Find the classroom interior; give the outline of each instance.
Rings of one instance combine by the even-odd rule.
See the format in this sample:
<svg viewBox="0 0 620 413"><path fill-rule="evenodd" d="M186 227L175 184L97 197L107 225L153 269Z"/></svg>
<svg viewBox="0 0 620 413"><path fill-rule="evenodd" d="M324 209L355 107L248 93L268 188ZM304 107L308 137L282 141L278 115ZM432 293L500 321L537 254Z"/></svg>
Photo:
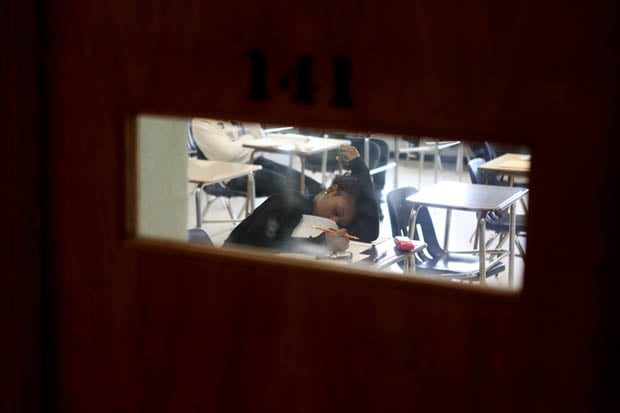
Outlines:
<svg viewBox="0 0 620 413"><path fill-rule="evenodd" d="M138 128L139 151L139 173L138 235L154 238L169 238L184 241L197 242L187 235L195 228L202 228L209 238L207 248L220 248L233 229L247 214L247 197L220 197L201 190L201 183L192 182L185 174L188 160L196 161L196 150L187 137L189 119L141 116ZM527 161L529 169L530 148L522 144L498 144L493 142L460 140L455 138L407 137L387 134L366 134L312 130L285 125L264 125L265 130L274 132L268 138L283 139L290 137L309 136L313 138L348 137L369 137L386 142L389 153L380 173L385 173L385 182L379 204L381 215L379 236L372 244L389 243L391 248L395 236L399 235L392 226L389 208L388 195L397 188L412 187L419 191L432 187L440 182L456 182L479 185L470 169L469 161L479 159L481 163L506 154L518 155ZM487 250L503 251L503 256L486 254L492 258L497 257L504 267L498 272L486 276L482 287L514 292L522 290L525 269L527 230L522 228L514 234L514 256L511 261L509 250L510 241L507 233L501 233L485 228ZM450 220L448 224L448 208L428 207L437 240L445 251L467 252L478 258L476 226L479 216L475 210L450 209ZM405 259L398 259L392 264L362 267L386 277L397 276L477 286L481 284L478 275L439 273L435 276L420 273L404 264ZM323 259L317 256L287 255L277 251L262 250L267 255L278 254L278 258L308 259L310 265L335 265L346 268L350 261ZM301 171L301 157L293 154L257 150L262 156ZM347 172L346 168L338 170L322 170L315 168L304 168L306 176L315 179L327 188L336 175ZM518 202L514 202L516 214L526 223L528 211L527 204L528 193ZM528 176L519 175L515 179L516 185L527 190ZM254 208L258 207L267 197L256 197L254 201ZM196 193L200 196L200 214L196 214ZM411 238L424 241L423 230ZM510 207L498 212L508 215ZM438 143L437 151L427 149ZM354 242L349 250L354 251L358 243ZM445 237L449 237L449 244L445 244ZM512 276L507 275L512 265ZM503 177L508 187L508 177ZM436 163L435 154L440 154Z"/></svg>

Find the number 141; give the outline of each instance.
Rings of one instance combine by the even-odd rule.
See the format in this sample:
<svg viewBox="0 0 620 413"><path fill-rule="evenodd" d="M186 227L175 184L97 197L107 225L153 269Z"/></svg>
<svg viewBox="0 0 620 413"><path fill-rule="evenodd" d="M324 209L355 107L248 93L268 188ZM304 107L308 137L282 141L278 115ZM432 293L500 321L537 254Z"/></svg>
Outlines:
<svg viewBox="0 0 620 413"><path fill-rule="evenodd" d="M296 65L284 73L278 84L279 88L286 90L294 90L291 98L292 102L307 103L315 103L314 92L316 88L312 81L313 69L313 59L311 55L304 54L299 56ZM351 107L352 103L350 95L351 61L349 57L341 56L336 56L331 59L333 72L334 88L329 104L338 107ZM269 100L269 96L266 83L267 79L267 57L264 51L253 50L249 53L250 69L250 79L251 83L248 98L252 100L263 101Z"/></svg>

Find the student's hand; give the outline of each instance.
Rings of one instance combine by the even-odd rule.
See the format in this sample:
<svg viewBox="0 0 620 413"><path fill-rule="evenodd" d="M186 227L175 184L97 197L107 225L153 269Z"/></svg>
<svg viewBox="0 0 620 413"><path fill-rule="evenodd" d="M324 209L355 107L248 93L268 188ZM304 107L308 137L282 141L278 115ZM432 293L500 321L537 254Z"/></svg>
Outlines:
<svg viewBox="0 0 620 413"><path fill-rule="evenodd" d="M341 161L346 161L344 162L350 161L358 157L360 157L360 155L358 151L354 146L348 145L341 145L340 148L339 152L338 157Z"/></svg>
<svg viewBox="0 0 620 413"><path fill-rule="evenodd" d="M346 251L349 247L349 239L344 236L347 232L345 228L340 229L333 233L325 233L326 237L327 244L331 252L340 251Z"/></svg>

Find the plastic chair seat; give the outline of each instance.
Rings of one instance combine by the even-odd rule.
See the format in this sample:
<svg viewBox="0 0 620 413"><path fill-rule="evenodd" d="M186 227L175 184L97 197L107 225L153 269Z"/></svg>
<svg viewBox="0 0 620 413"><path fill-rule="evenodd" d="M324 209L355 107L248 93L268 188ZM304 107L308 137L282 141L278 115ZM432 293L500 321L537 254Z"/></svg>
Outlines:
<svg viewBox="0 0 620 413"><path fill-rule="evenodd" d="M188 240L190 243L194 243L208 245L213 245L212 241L207 232L202 228L192 228L188 230Z"/></svg>
<svg viewBox="0 0 620 413"><path fill-rule="evenodd" d="M479 279L479 259L478 255L458 253L445 252L426 261L416 262L416 272L423 274L438 276L443 277L456 278ZM496 275L504 271L506 268L503 262L498 261L486 269L486 276L488 277Z"/></svg>
<svg viewBox="0 0 620 413"><path fill-rule="evenodd" d="M228 198L237 197L246 197L247 195L246 191L241 191L228 188L219 184L213 184L211 185L203 185L202 188L204 192L210 195L218 197L224 197Z"/></svg>
<svg viewBox="0 0 620 413"><path fill-rule="evenodd" d="M491 230L497 232L508 232L510 228L510 215L506 213L499 216L492 214L487 215L486 222L486 229ZM518 214L516 217L516 223L515 230L517 234L526 232L526 216L523 214Z"/></svg>

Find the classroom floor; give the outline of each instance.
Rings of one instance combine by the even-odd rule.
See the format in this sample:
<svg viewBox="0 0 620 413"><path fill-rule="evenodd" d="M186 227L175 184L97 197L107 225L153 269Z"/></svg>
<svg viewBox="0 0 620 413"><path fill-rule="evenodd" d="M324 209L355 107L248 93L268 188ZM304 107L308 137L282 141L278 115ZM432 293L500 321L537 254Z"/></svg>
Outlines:
<svg viewBox="0 0 620 413"><path fill-rule="evenodd" d="M449 249L454 250L467 250L473 248L470 240L474 230L476 221L475 213L455 210L452 214ZM412 186L419 189L434 183L435 175L432 161L425 161L421 179L419 175L419 165L417 160L399 160L398 177L398 186ZM234 227L233 223L204 223L203 225L216 246L220 246ZM449 180L465 182L470 182L466 163L460 177L456 170L455 164L444 162L438 180ZM443 238L445 222L445 210L430 208L431 214L439 242L443 244ZM217 201L212 204L204 218L211 220L222 220L229 219L229 215L221 202ZM515 260L514 283L512 290L520 290L522 287L524 268L523 258L516 256ZM490 288L509 289L507 270L497 276L487 278L487 284ZM392 237L390 222L386 203L382 201L381 206L384 216L380 230L380 237L388 238ZM195 226L195 220L193 191L194 185L188 185L188 228ZM386 185L383 192L384 198L390 190L394 188L394 169L387 170ZM289 157L280 155L270 155L272 159L285 164L289 164ZM243 209L243 199L233 199L233 207L236 212ZM382 271L402 273L402 270L396 264ZM321 180L321 173L309 174L316 180ZM258 198L256 202L258 206L265 198ZM516 212L523 213L520 203ZM522 244L525 248L525 239L521 238ZM507 264L508 258L504 258L504 263Z"/></svg>

